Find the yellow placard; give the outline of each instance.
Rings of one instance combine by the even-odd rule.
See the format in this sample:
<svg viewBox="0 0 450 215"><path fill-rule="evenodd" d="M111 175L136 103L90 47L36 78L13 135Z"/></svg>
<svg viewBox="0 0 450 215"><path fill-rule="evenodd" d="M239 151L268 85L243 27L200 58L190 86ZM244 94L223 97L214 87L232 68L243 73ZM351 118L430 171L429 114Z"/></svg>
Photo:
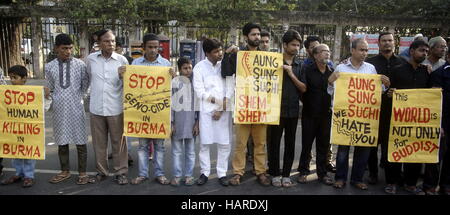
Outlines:
<svg viewBox="0 0 450 215"><path fill-rule="evenodd" d="M382 87L380 75L369 74L341 73L335 84L331 132L331 143L338 145L373 147L377 147L381 99Z"/></svg>
<svg viewBox="0 0 450 215"><path fill-rule="evenodd" d="M237 54L236 91L235 98L234 123L239 124L262 124L277 125L279 124L281 100L283 77L283 55L280 53L257 51L239 51Z"/></svg>
<svg viewBox="0 0 450 215"><path fill-rule="evenodd" d="M388 162L413 163L438 163L438 157L440 137L442 102L442 93L441 89L411 89L407 90L395 90L393 94L393 102L388 149Z"/></svg>
<svg viewBox="0 0 450 215"><path fill-rule="evenodd" d="M43 97L43 86L2 85L0 88L0 121L1 125L0 136L0 157L7 158L43 160L45 159L45 126L44 119L45 117Z"/></svg>
<svg viewBox="0 0 450 215"><path fill-rule="evenodd" d="M171 118L171 76L169 72L170 67L150 66L142 66L128 65L124 74L124 97L123 101L124 107L124 130L125 136L149 138L160 138L164 139L170 137L171 129L170 116Z"/></svg>

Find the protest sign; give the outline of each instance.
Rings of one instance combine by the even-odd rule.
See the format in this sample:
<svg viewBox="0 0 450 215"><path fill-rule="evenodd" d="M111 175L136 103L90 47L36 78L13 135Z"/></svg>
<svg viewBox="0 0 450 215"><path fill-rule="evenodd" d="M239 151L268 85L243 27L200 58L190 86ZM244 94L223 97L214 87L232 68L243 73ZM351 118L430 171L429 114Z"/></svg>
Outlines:
<svg viewBox="0 0 450 215"><path fill-rule="evenodd" d="M335 84L335 85L331 132L331 143L338 145L358 146L373 147L377 146L381 99L382 86L380 75L369 74L341 73Z"/></svg>
<svg viewBox="0 0 450 215"><path fill-rule="evenodd" d="M388 149L388 162L415 163L437 163L438 161L441 121L442 96L441 89L410 89L408 90L395 90L393 94L393 102Z"/></svg>
<svg viewBox="0 0 450 215"><path fill-rule="evenodd" d="M126 71L123 78L124 82L124 96L123 100L124 108L124 136L150 138L170 138L171 126L170 120L171 114L171 76L169 72L170 67L148 66L133 66L126 66Z"/></svg>
<svg viewBox="0 0 450 215"><path fill-rule="evenodd" d="M264 124L277 125L279 124L281 100L283 77L283 55L280 53L257 51L239 51L237 55L236 90L235 100L234 121L237 124Z"/></svg>
<svg viewBox="0 0 450 215"><path fill-rule="evenodd" d="M2 85L0 88L1 101L0 99L0 121L1 125L0 140L0 157L7 158L45 160L45 138L44 109L43 86L37 86L7 85Z"/></svg>

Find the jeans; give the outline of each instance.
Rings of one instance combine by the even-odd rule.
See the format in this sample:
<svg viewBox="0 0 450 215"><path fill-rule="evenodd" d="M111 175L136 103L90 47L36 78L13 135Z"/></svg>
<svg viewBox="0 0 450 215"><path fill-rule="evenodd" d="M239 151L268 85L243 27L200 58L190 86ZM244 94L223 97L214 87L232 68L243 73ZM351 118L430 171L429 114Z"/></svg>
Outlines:
<svg viewBox="0 0 450 215"><path fill-rule="evenodd" d="M183 167L182 168L183 162L182 160L184 156L184 168L185 174L183 174L187 177L193 175L193 171L195 163L195 140L194 138L188 139L181 139L177 140L172 138L172 142L171 140L172 145L171 150L172 148L173 170L173 175L176 177L181 177L182 173ZM183 152L183 145L184 147L184 155Z"/></svg>
<svg viewBox="0 0 450 215"><path fill-rule="evenodd" d="M154 145L155 152L154 153L155 160L153 161L154 163L155 173L155 177L162 176L164 175L164 156L165 150L164 143L164 139L155 139L143 138L139 138L138 156L139 168L139 176L147 177L148 179L149 175L149 147L150 147L149 143L153 143Z"/></svg>
<svg viewBox="0 0 450 215"><path fill-rule="evenodd" d="M369 147L360 147L356 146L355 148L354 146L353 162L351 176L351 183L359 183L363 182L363 177L368 160L371 148ZM337 154L336 163L336 170L335 181L346 181L348 173L349 165L349 154L350 146L339 145Z"/></svg>
<svg viewBox="0 0 450 215"><path fill-rule="evenodd" d="M132 142L139 139L140 138L132 137L126 137L127 145L128 156L129 155L131 155L131 150L132 146L131 142Z"/></svg>
<svg viewBox="0 0 450 215"><path fill-rule="evenodd" d="M20 176L21 177L34 179L34 175L36 160L24 159L12 159L12 165L16 170L16 176Z"/></svg>

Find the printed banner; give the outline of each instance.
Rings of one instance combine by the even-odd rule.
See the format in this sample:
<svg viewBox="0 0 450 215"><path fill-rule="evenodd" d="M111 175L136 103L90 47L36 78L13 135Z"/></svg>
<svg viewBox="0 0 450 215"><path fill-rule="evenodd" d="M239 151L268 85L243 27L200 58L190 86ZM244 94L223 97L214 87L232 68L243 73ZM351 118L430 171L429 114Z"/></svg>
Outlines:
<svg viewBox="0 0 450 215"><path fill-rule="evenodd" d="M395 90L393 94L393 102L390 131L388 150L388 162L413 163L437 163L438 161L441 122L442 100L442 94L441 89L411 89L409 90Z"/></svg>
<svg viewBox="0 0 450 215"><path fill-rule="evenodd" d="M45 160L45 125L44 120L45 116L44 107L43 86L2 85L0 88L1 101L0 102L0 121L1 125L0 140L0 157L7 158L42 160Z"/></svg>
<svg viewBox="0 0 450 215"><path fill-rule="evenodd" d="M124 97L123 101L124 105L124 136L150 138L166 139L170 137L171 129L170 116L171 118L171 76L169 72L170 67L148 66L142 66L128 65L124 74Z"/></svg>
<svg viewBox="0 0 450 215"><path fill-rule="evenodd" d="M236 91L235 98L234 123L239 124L263 124L278 125L280 116L281 99L283 78L283 57L281 53L257 51L239 51L237 55Z"/></svg>
<svg viewBox="0 0 450 215"><path fill-rule="evenodd" d="M373 147L377 146L381 99L382 87L380 75L369 74L341 73L335 84L334 99L332 119L331 136L331 143L338 145Z"/></svg>
<svg viewBox="0 0 450 215"><path fill-rule="evenodd" d="M368 54L372 55L376 55L379 53L378 40L379 34L352 34L351 38L351 42L352 41L359 38L363 38L367 41L368 45L368 50L369 48Z"/></svg>

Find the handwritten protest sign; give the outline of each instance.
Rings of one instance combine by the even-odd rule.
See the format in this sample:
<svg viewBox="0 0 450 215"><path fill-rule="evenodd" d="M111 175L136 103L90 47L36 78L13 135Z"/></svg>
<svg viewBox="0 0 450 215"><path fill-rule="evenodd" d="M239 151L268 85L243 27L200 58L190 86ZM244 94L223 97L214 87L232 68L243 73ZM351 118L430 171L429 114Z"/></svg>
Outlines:
<svg viewBox="0 0 450 215"><path fill-rule="evenodd" d="M169 71L170 67L148 66L134 66L126 66L126 71L123 78L124 82L124 130L125 136L151 138L169 138L171 129L170 117L171 99L171 77Z"/></svg>
<svg viewBox="0 0 450 215"><path fill-rule="evenodd" d="M279 53L256 51L240 51L237 55L236 92L235 100L234 121L237 124L262 124L279 125L282 86L283 80L283 56Z"/></svg>
<svg viewBox="0 0 450 215"><path fill-rule="evenodd" d="M45 134L44 113L43 90L43 86L30 86L4 85L0 87L0 121L1 125L0 138L0 157L9 158L44 160L45 158Z"/></svg>
<svg viewBox="0 0 450 215"><path fill-rule="evenodd" d="M438 163L439 143L440 139L442 96L441 89L411 89L409 90L395 90L393 94L393 102L388 150L388 158L389 162L413 163Z"/></svg>
<svg viewBox="0 0 450 215"><path fill-rule="evenodd" d="M338 145L362 146L369 147L373 147L377 146L378 132L380 114L381 96L382 89L381 76L377 75L368 74L340 73L340 77L335 81L334 101L332 118L331 137L331 143Z"/></svg>

